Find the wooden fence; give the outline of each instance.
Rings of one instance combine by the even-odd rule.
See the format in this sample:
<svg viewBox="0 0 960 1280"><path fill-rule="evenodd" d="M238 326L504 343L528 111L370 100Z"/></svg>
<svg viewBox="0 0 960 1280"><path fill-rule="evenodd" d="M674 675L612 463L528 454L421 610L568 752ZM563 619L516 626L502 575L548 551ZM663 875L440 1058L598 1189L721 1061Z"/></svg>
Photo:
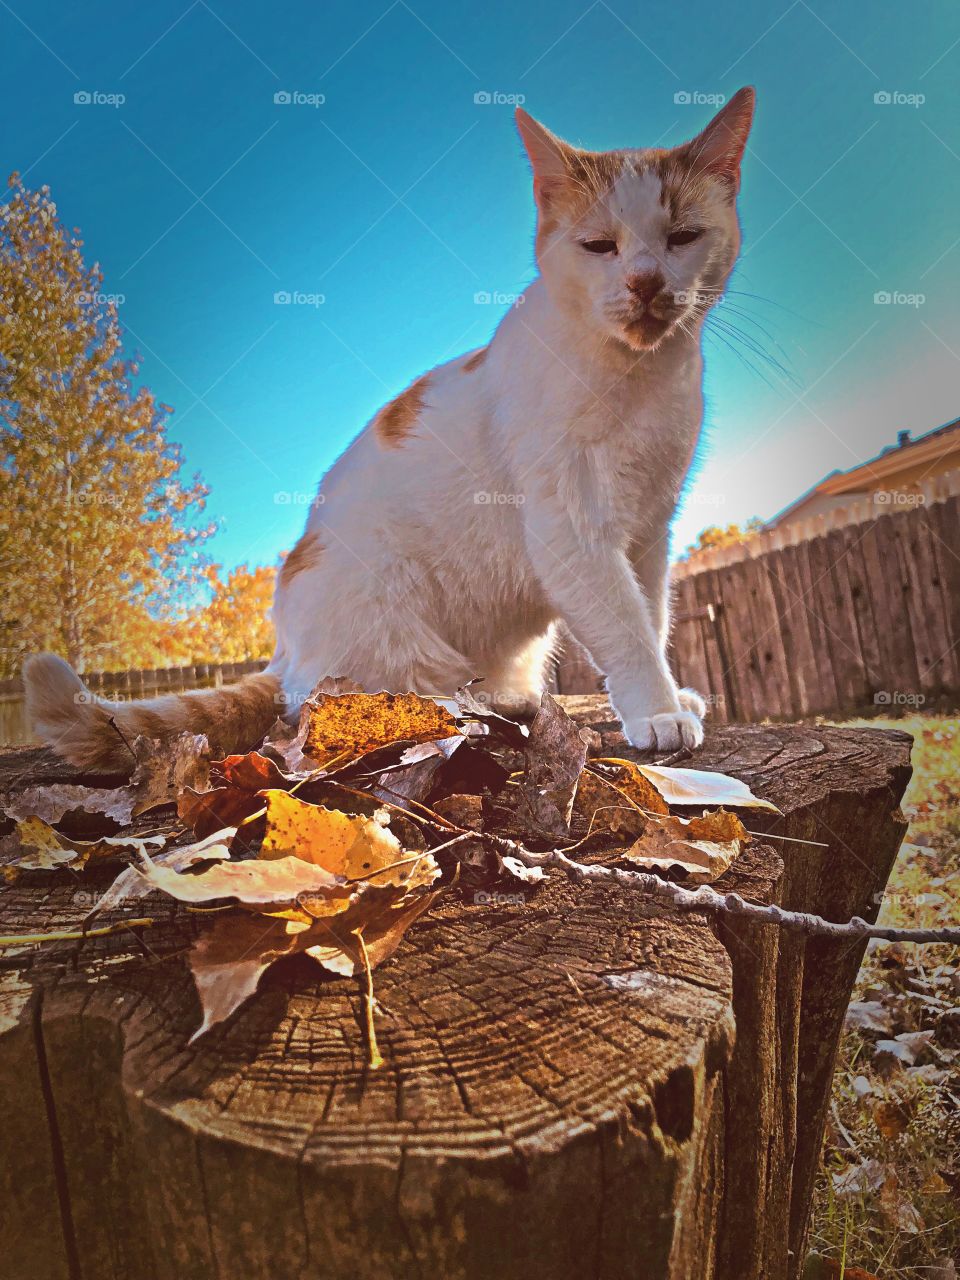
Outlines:
<svg viewBox="0 0 960 1280"><path fill-rule="evenodd" d="M960 696L960 482L953 472L902 502L866 499L804 527L771 531L747 542L674 567L673 669L680 683L703 691L711 704L711 719L722 721L793 720L820 714L834 716L861 710L895 710L956 704ZM558 665L557 686L562 692L588 692L596 688L596 676L577 645Z"/></svg>
<svg viewBox="0 0 960 1280"><path fill-rule="evenodd" d="M244 675L262 670L267 663L262 660L221 664L201 664L172 668L133 671L84 673L82 677L91 691L108 698L124 701L199 688L216 687L239 679ZM0 745L24 744L33 741L26 721L23 685L19 677L0 681Z"/></svg>

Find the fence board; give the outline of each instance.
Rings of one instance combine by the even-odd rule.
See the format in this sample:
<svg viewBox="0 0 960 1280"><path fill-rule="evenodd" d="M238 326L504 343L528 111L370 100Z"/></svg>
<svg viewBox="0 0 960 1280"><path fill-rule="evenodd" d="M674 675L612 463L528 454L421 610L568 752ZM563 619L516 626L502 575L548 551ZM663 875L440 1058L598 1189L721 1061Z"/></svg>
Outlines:
<svg viewBox="0 0 960 1280"><path fill-rule="evenodd" d="M904 706L920 695L932 702L956 702L960 696L960 496L952 494L939 501L822 532L816 536L750 557L742 556L695 574L687 564L680 575L700 603L708 597L721 611L731 651L729 682L740 718L751 719L837 714L879 705ZM684 684L703 671L699 656L684 664L694 645L678 638L676 676ZM707 658L708 690L719 691L716 651L704 629L702 645ZM679 598L691 599L686 589Z"/></svg>

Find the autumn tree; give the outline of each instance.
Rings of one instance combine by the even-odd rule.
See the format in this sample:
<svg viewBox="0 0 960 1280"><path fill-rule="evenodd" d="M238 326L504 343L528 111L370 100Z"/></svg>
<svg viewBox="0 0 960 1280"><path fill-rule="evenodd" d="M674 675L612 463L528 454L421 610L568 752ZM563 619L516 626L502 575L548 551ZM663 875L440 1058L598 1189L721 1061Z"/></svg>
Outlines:
<svg viewBox="0 0 960 1280"><path fill-rule="evenodd" d="M702 551L732 546L745 542L763 530L763 522L757 517L752 517L743 526L733 522L725 526L712 525L702 530L697 537L696 541L688 546L682 558L691 559Z"/></svg>
<svg viewBox="0 0 960 1280"><path fill-rule="evenodd" d="M237 662L270 657L274 643L274 629L269 616L277 573L273 566L256 566L251 569L244 563L221 578L220 566L211 565L206 573L210 594L209 603L191 613L168 633L168 641L182 662Z"/></svg>
<svg viewBox="0 0 960 1280"><path fill-rule="evenodd" d="M180 451L165 435L169 409L136 383L137 364L124 356L116 305L104 295L101 268L84 264L81 240L63 226L46 186L31 192L15 174L10 180L11 196L0 212L0 566L4 588L0 602L0 674L16 672L25 654L46 648L59 652L80 669L162 665L164 624L183 613L206 568L200 549L213 527L194 523L208 492L198 477L182 484Z"/></svg>

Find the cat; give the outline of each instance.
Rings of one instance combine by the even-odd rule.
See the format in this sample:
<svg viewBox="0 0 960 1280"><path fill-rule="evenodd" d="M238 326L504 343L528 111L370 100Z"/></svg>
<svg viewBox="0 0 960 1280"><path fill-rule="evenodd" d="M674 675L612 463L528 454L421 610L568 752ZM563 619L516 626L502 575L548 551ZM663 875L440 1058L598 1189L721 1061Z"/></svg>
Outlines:
<svg viewBox="0 0 960 1280"><path fill-rule="evenodd" d="M515 118L533 172L538 276L505 315L488 345L424 373L379 412L325 475L302 536L280 567L274 605L277 647L266 671L224 688L114 705L91 696L68 664L48 653L29 659L24 668L29 714L38 733L75 765L105 769L129 765L124 738L204 731L220 751L253 747L282 711L289 720L323 676L350 677L366 690L414 691L442 697L477 676L486 701L505 714L531 713L539 703L560 618L600 667L626 737L634 747L669 751L701 745L705 704L699 693L678 689L667 663L669 527L700 433L703 410L701 332L706 313L722 292L741 246L737 206L741 163L754 110L754 91L743 87L695 138L674 148L592 152L567 144L519 107Z"/></svg>

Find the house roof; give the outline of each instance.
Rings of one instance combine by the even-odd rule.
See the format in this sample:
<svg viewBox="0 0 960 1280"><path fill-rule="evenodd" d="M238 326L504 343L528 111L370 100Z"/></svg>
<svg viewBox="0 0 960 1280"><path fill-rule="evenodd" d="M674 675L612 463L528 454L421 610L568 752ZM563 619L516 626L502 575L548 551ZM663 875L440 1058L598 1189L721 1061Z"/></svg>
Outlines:
<svg viewBox="0 0 960 1280"><path fill-rule="evenodd" d="M906 431L899 433L897 444L885 447L878 455L846 471L834 470L766 522L766 528L773 528L818 495L830 496L870 492L882 487L884 482L907 468L929 464L931 469L942 458L956 450L960 454L960 417L915 439Z"/></svg>

